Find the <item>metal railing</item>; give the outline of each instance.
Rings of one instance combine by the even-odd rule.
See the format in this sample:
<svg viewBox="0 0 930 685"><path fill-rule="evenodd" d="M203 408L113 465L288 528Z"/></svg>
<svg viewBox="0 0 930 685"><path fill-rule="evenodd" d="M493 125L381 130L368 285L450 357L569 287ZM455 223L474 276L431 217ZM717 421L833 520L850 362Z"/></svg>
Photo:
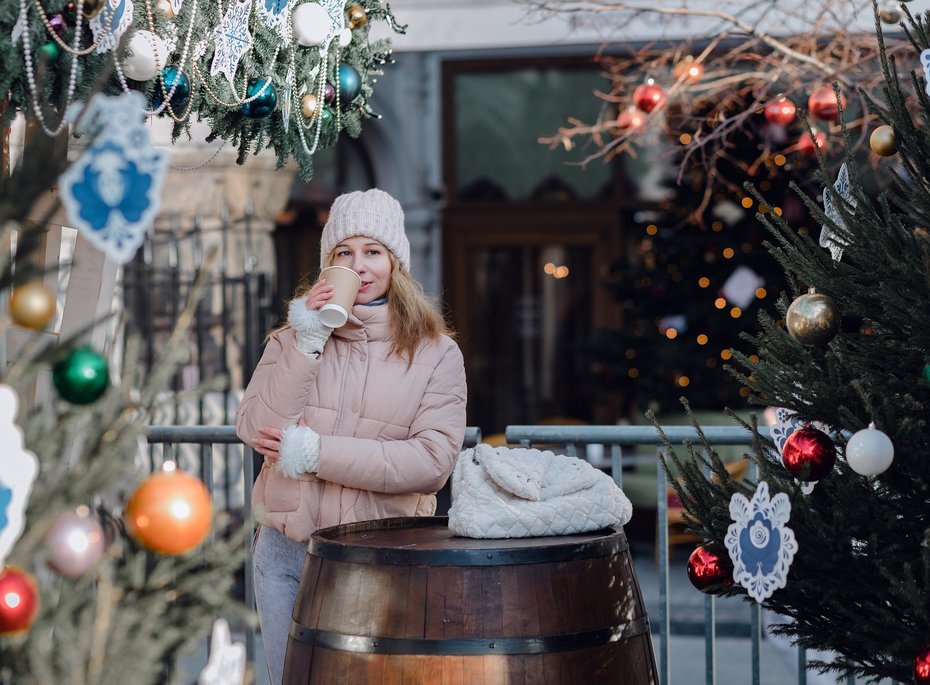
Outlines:
<svg viewBox="0 0 930 685"><path fill-rule="evenodd" d="M623 467L643 458L624 453L626 447L647 445L659 449L660 443L656 429L646 426L557 426L516 425L507 427L505 434L508 443L529 447L536 445L558 445L568 456L580 456L579 447L598 445L609 448L610 466L615 482L622 487ZM147 433L149 445L160 444L176 451L183 445L196 445L200 450L200 475L214 495L214 445L237 445L242 451L243 506L248 517L252 486L260 456L238 440L234 426L151 426ZM669 584L669 546L667 525L658 525L659 612L656 636L661 637L658 664L661 685L671 685L669 638L671 634ZM716 632L716 597L707 594L704 599L705 679L706 685L717 685ZM751 648L751 685L761 685L761 643L763 632L761 611L758 603L751 603L747 624ZM742 427L702 427L704 435L712 446L751 445L752 435ZM656 508L658 521L666 521L668 512L667 485L664 470L656 464ZM685 441L700 445L698 432L691 426L662 426L670 444L677 445ZM807 684L807 659L805 650L797 649L797 684ZM245 563L245 602L254 607L251 563ZM253 630L245 635L248 659L254 673L256 636ZM472 447L482 440L480 428L468 427L463 447ZM769 437L769 428L759 427L761 437ZM856 678L846 679L846 685L855 685Z"/></svg>

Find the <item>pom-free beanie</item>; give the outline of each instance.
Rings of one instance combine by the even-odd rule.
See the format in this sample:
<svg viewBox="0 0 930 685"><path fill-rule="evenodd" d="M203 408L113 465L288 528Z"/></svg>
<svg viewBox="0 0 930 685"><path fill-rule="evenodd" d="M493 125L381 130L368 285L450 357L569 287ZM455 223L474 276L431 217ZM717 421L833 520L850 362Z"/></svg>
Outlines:
<svg viewBox="0 0 930 685"><path fill-rule="evenodd" d="M322 232L320 248L320 265L322 269L327 258L335 247L343 240L357 236L362 236L374 239L390 249L405 270L410 271L410 246L404 230L404 213L399 203L389 194L379 189L371 189L366 191L356 191L341 195L335 199L330 210L329 218Z"/></svg>

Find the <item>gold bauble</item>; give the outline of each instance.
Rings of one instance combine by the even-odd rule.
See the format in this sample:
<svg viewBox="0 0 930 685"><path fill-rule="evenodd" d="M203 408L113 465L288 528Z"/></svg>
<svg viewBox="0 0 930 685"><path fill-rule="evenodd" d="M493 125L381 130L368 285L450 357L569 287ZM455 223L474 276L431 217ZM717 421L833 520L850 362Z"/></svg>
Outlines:
<svg viewBox="0 0 930 685"><path fill-rule="evenodd" d="M364 26L367 22L367 14L364 8L356 4L352 4L347 9L349 28L354 29Z"/></svg>
<svg viewBox="0 0 930 685"><path fill-rule="evenodd" d="M882 125L875 129L872 133L869 140L871 149L875 154L886 157L894 155L897 151L897 143L894 129L889 125Z"/></svg>
<svg viewBox="0 0 930 685"><path fill-rule="evenodd" d="M82 13L85 18L91 19L97 16L104 8L109 0L84 0L82 7Z"/></svg>
<svg viewBox="0 0 930 685"><path fill-rule="evenodd" d="M840 314L832 298L819 293L809 293L800 296L794 300L788 308L786 315L786 327L792 338L805 345L823 345L833 338L840 326Z"/></svg>
<svg viewBox="0 0 930 685"><path fill-rule="evenodd" d="M319 108L318 98L313 94L308 93L303 96L301 100L301 111L304 118L309 119L315 116Z"/></svg>
<svg viewBox="0 0 930 685"><path fill-rule="evenodd" d="M9 299L9 309L12 320L20 326L34 330L44 329L54 318L56 313L56 296L40 282L34 282L15 287Z"/></svg>
<svg viewBox="0 0 930 685"><path fill-rule="evenodd" d="M160 0L157 5L159 10L163 16L169 19L174 18L175 14L174 8L170 0Z"/></svg>

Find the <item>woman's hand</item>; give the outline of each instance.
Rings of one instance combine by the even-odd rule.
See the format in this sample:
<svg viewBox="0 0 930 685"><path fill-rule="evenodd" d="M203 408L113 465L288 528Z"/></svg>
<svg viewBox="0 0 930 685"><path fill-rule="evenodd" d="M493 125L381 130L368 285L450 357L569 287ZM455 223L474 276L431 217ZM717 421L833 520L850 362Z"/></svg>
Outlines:
<svg viewBox="0 0 930 685"><path fill-rule="evenodd" d="M311 288L305 297L306 306L308 310L318 310L331 299L333 291L333 286L328 284L324 279L319 279Z"/></svg>
<svg viewBox="0 0 930 685"><path fill-rule="evenodd" d="M267 465L272 466L278 462L279 458L280 443L283 430L280 428L268 426L259 428L259 433L262 435L255 440L255 449L264 456L264 460Z"/></svg>

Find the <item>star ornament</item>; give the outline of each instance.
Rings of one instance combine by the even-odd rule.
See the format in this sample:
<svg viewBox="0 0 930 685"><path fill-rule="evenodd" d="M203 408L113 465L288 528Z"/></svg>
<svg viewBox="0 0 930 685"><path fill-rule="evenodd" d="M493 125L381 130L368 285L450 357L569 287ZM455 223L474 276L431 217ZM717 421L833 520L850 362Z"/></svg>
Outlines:
<svg viewBox="0 0 930 685"><path fill-rule="evenodd" d="M244 680L246 664L246 651L244 645L232 642L229 626L226 620L221 618L216 620L213 627L211 642L211 651L209 659L198 679L198 685L242 685Z"/></svg>
<svg viewBox="0 0 930 685"><path fill-rule="evenodd" d="M734 582L744 587L752 598L761 603L777 590L786 587L788 571L798 547L793 531L786 526L790 516L790 501L785 493L779 493L770 499L767 482L760 481L751 501L738 492L731 497L729 508L731 518L734 522L728 528L724 542L734 566L733 576Z"/></svg>
<svg viewBox="0 0 930 685"><path fill-rule="evenodd" d="M840 229L841 233L847 233L848 229L834 199L834 193L840 197L851 211L855 210L857 202L851 191L849 175L845 161L840 169L832 190L828 188L824 189L823 196L824 211L829 220ZM831 227L828 222L822 225L819 241L820 246L829 249L834 261L839 261L842 256L845 242Z"/></svg>
<svg viewBox="0 0 930 685"><path fill-rule="evenodd" d="M38 472L38 461L35 455L24 448L22 432L15 423L18 401L16 394L10 386L0 384L0 438L4 447L4 455L0 462L0 569L4 568L5 560L23 531L25 523L25 511L32 485Z"/></svg>
<svg viewBox="0 0 930 685"><path fill-rule="evenodd" d="M248 27L252 4L250 0L244 0L230 5L222 21L214 31L215 49L210 72L211 76L215 76L219 73L223 73L234 87L235 74L242 56L252 47L253 41Z"/></svg>

